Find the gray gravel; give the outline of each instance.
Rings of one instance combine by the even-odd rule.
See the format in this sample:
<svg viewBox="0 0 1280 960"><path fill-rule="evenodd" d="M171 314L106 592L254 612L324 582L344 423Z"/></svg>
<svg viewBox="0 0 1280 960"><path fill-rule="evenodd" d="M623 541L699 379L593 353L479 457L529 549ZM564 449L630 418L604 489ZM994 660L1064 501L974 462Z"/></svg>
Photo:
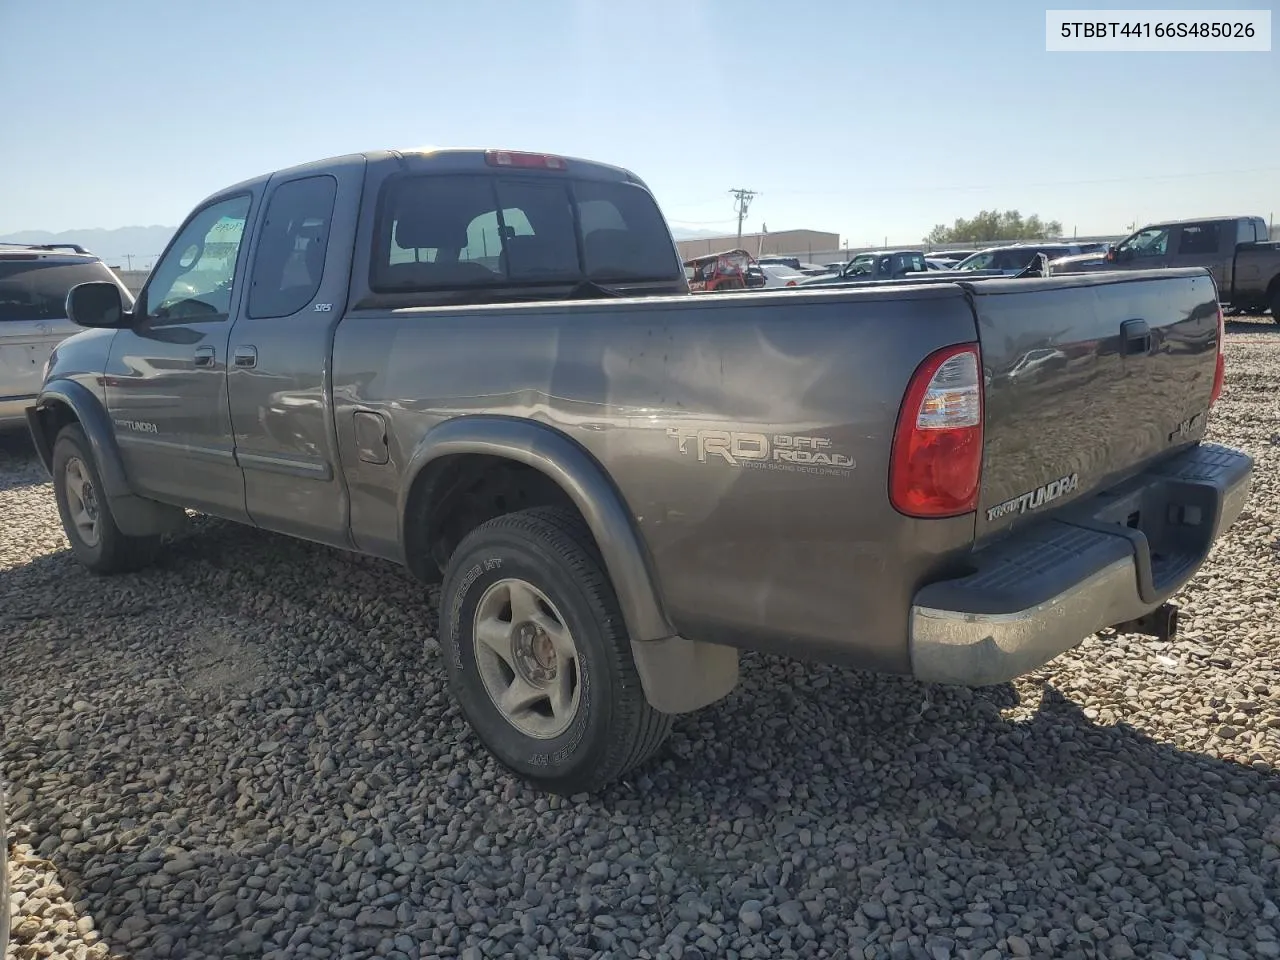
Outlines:
<svg viewBox="0 0 1280 960"><path fill-rule="evenodd" d="M1247 448L1260 463L1251 506L1182 597L1185 630L1175 643L1103 635L1019 683L982 691L926 690L910 682L750 655L741 686L728 701L680 721L660 756L627 782L593 799L541 797L495 768L446 696L434 640L435 600L392 566L206 519L150 572L112 579L90 578L68 556L47 482L21 439L0 441L0 750L12 793L17 957L427 957L913 958L1280 957L1280 675L1276 661L1280 540L1280 329L1268 320L1230 323L1228 390L1212 418L1211 437Z"/></svg>

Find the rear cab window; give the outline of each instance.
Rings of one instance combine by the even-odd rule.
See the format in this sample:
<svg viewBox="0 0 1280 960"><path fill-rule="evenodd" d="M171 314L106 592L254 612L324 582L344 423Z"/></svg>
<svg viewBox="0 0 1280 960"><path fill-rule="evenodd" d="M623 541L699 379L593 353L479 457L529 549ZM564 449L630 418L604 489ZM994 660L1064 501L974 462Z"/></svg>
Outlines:
<svg viewBox="0 0 1280 960"><path fill-rule="evenodd" d="M1260 236L1257 231L1258 221L1251 219L1242 219L1238 221L1237 230L1237 235L1236 244L1242 244L1251 243L1265 239L1265 236Z"/></svg>
<svg viewBox="0 0 1280 960"><path fill-rule="evenodd" d="M370 286L377 292L489 289L574 284L589 280L603 285L629 282L678 280L683 269L655 200L643 189L628 183L512 175L454 174L420 174L397 177L389 182L380 200Z"/></svg>
<svg viewBox="0 0 1280 960"><path fill-rule="evenodd" d="M0 257L0 322L49 320L66 318L65 300L70 289L80 283L95 281L107 281L117 284L127 306L132 302L132 297L102 261L92 260L69 261L40 256L22 257Z"/></svg>

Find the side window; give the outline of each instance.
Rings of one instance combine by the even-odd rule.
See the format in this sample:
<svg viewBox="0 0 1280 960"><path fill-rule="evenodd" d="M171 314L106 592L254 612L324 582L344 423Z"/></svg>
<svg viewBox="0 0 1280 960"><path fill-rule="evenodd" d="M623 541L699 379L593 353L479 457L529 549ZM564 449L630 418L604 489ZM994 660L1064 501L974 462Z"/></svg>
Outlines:
<svg viewBox="0 0 1280 960"><path fill-rule="evenodd" d="M1203 255L1216 253L1218 245L1218 224L1214 223L1187 224L1181 228L1178 253L1182 255Z"/></svg>
<svg viewBox="0 0 1280 960"><path fill-rule="evenodd" d="M225 319L229 312L237 262L251 200L249 196L243 195L216 202L198 212L187 224L154 269L145 296L146 316L158 319L191 319L208 320Z"/></svg>
<svg viewBox="0 0 1280 960"><path fill-rule="evenodd" d="M1257 235L1257 221L1250 219L1242 219L1238 221L1236 244L1251 243L1265 238Z"/></svg>
<svg viewBox="0 0 1280 960"><path fill-rule="evenodd" d="M1132 257L1137 258L1159 257L1166 255L1168 250L1169 228L1152 228L1135 235L1132 239L1121 244L1121 250L1130 252Z"/></svg>
<svg viewBox="0 0 1280 960"><path fill-rule="evenodd" d="M996 253L992 252L986 252L975 255L968 259L962 264L957 265L957 269L970 270L985 270L991 268L996 257Z"/></svg>
<svg viewBox="0 0 1280 960"><path fill-rule="evenodd" d="M254 319L289 316L303 309L316 295L322 279L336 192L336 180L330 176L315 176L283 183L274 190L268 202L260 239L255 251L248 302L248 316Z"/></svg>

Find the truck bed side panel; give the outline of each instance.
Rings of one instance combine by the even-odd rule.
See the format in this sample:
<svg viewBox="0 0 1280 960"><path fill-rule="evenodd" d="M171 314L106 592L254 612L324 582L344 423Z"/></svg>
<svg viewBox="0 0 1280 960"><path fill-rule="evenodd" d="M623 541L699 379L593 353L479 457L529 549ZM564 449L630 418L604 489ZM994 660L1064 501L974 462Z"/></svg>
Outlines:
<svg viewBox="0 0 1280 960"><path fill-rule="evenodd" d="M887 500L888 452L901 398L916 364L937 347L975 339L974 315L961 287L941 286L891 290L745 294L729 298L691 297L352 313L339 324L334 349L335 407L357 543L385 545L396 536L396 497L405 463L428 430L446 419L480 413L530 418L560 430L588 451L615 482L648 548L668 616L679 632L692 638L811 654L896 672L909 670L905 617L920 580L965 553L973 541L973 517L921 522L894 513ZM383 467L358 461L351 425L354 410L380 410L390 422L391 462Z"/></svg>

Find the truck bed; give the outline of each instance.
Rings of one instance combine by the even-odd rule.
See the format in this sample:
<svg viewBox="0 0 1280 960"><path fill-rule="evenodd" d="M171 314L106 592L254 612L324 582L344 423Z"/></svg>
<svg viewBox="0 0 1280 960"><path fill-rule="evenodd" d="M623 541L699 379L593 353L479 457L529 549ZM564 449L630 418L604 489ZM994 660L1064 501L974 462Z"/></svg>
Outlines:
<svg viewBox="0 0 1280 960"><path fill-rule="evenodd" d="M767 291L730 297L690 296L460 308L352 311L337 327L334 344L335 413L344 450L355 444L347 425L356 410L377 410L389 419L393 462L407 462L417 441L448 419L478 415L527 418L568 436L593 458L616 485L644 542L672 624L682 635L908 672L907 611L919 585L960 570L974 546L1053 513L1200 439L1215 365L1217 308L1211 281L1200 269L1083 277L880 283L871 288ZM892 509L886 491L892 435L904 391L919 360L936 348L977 340L981 345L987 420L979 511L948 519L914 519ZM357 545L389 556L397 549L396 477L344 455ZM1149 326L1142 352L1126 352L1120 325L1139 317ZM1063 355L1031 368L1024 360L1039 350ZM1067 477L1047 500L1036 490Z"/></svg>

